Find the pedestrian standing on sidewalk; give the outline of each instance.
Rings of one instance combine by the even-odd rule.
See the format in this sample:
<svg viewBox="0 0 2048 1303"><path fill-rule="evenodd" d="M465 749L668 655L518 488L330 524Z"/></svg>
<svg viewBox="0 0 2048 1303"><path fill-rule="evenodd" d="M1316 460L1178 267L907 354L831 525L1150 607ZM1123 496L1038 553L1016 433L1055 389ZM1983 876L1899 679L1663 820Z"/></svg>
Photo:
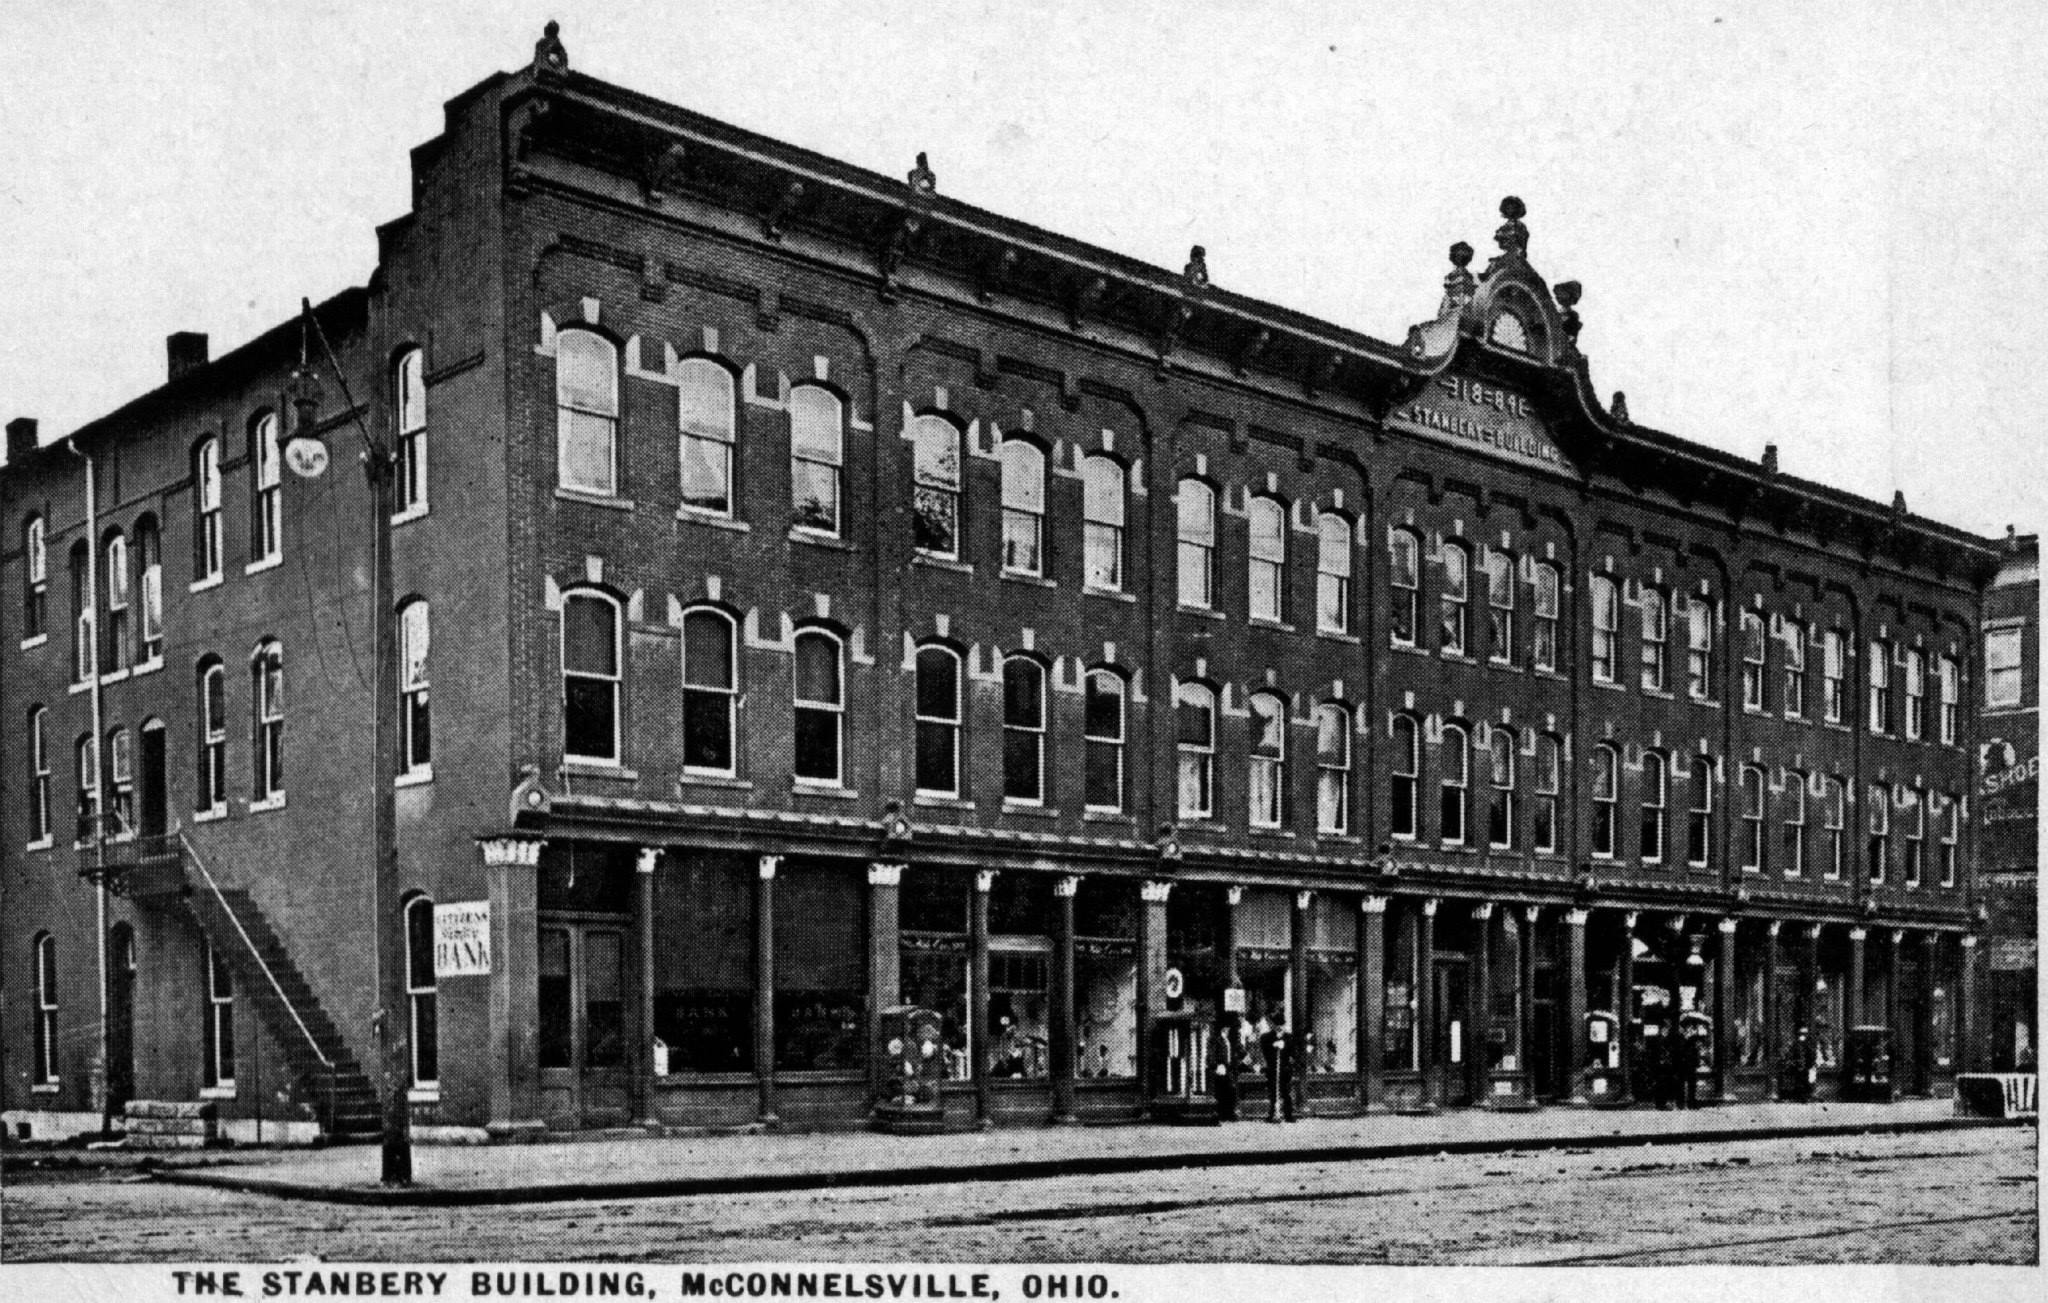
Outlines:
<svg viewBox="0 0 2048 1303"><path fill-rule="evenodd" d="M1243 1053L1237 1015L1228 1011L1219 1014L1210 1034L1208 1057L1211 1063L1211 1087L1216 1103L1218 1119L1222 1122L1238 1121L1238 1085L1237 1076Z"/></svg>
<svg viewBox="0 0 2048 1303"><path fill-rule="evenodd" d="M1658 1110L1668 1110L1670 1098L1669 1049L1661 1024L1646 1021L1641 1046L1640 1069L1648 1095Z"/></svg>
<svg viewBox="0 0 2048 1303"><path fill-rule="evenodd" d="M1259 1039L1267 1080L1269 1103L1268 1123L1295 1122L1293 1091L1293 1047L1284 1013L1276 1012L1270 1015L1269 1030Z"/></svg>
<svg viewBox="0 0 2048 1303"><path fill-rule="evenodd" d="M1684 1027L1674 1027L1672 1034L1670 1048L1674 1103L1677 1108L1687 1110L1697 1108L1697 1074L1700 1063L1700 1044L1690 1030Z"/></svg>

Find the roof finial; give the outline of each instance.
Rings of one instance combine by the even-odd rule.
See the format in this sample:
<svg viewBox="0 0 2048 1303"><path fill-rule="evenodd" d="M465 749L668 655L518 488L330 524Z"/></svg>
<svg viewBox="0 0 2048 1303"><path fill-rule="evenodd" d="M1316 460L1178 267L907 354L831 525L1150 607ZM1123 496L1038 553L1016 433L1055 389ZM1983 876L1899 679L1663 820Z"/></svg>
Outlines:
<svg viewBox="0 0 2048 1303"><path fill-rule="evenodd" d="M915 191L921 194L933 194L936 189L936 175L929 166L927 153L921 150L916 157L916 167L906 176L907 184Z"/></svg>
<svg viewBox="0 0 2048 1303"><path fill-rule="evenodd" d="M1526 206L1518 197L1510 195L1502 199L1499 210L1502 216L1507 219L1497 230L1494 238L1505 256L1526 257L1529 233L1521 219L1526 213Z"/></svg>
<svg viewBox="0 0 2048 1303"><path fill-rule="evenodd" d="M1892 513L1896 516L1905 516L1908 512L1906 498L1902 489L1895 490L1891 506Z"/></svg>
<svg viewBox="0 0 2048 1303"><path fill-rule="evenodd" d="M1553 287L1553 294L1562 309L1561 326L1571 351L1576 352L1576 342L1581 330L1582 323L1575 305L1580 301L1582 290L1580 283L1573 281L1564 281Z"/></svg>
<svg viewBox="0 0 2048 1303"><path fill-rule="evenodd" d="M1610 405L1610 413L1614 421L1622 425L1630 425L1631 419L1624 391L1615 390Z"/></svg>
<svg viewBox="0 0 2048 1303"><path fill-rule="evenodd" d="M1205 248L1199 244L1191 247L1188 261L1184 268L1184 278L1195 287L1206 287L1209 283L1209 274L1206 264Z"/></svg>
<svg viewBox="0 0 2048 1303"><path fill-rule="evenodd" d="M2018 548L2016 526L2009 522L2006 528L2006 537L2005 544L2007 552L2017 552Z"/></svg>
<svg viewBox="0 0 2048 1303"><path fill-rule="evenodd" d="M567 51L559 37L559 22L551 20L545 24L542 38L536 43L534 55L533 70L536 75L562 76L566 74L569 68Z"/></svg>
<svg viewBox="0 0 2048 1303"><path fill-rule="evenodd" d="M1764 473L1768 475L1776 475L1779 470L1779 453L1777 444L1773 442L1767 442L1762 459L1762 468Z"/></svg>
<svg viewBox="0 0 2048 1303"><path fill-rule="evenodd" d="M1470 301L1474 294L1475 279L1468 269L1474 251L1468 243L1460 241L1449 247L1448 255L1454 269L1444 277L1444 309L1461 308Z"/></svg>

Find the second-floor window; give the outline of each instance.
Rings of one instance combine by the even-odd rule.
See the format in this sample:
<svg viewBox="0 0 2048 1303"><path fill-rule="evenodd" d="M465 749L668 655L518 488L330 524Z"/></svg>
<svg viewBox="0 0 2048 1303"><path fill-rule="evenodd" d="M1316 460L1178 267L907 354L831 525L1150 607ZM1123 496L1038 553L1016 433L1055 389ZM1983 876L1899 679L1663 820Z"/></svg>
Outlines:
<svg viewBox="0 0 2048 1303"><path fill-rule="evenodd" d="M1532 660L1535 670L1554 671L1559 663L1558 634L1560 622L1561 592L1561 578L1558 568L1546 562L1536 564L1533 601Z"/></svg>
<svg viewBox="0 0 2048 1303"><path fill-rule="evenodd" d="M1036 444L1024 439L1007 439L1002 445L1002 569L1027 576L1042 576L1045 570L1046 460L1044 451Z"/></svg>
<svg viewBox="0 0 2048 1303"><path fill-rule="evenodd" d="M1871 883L1884 883L1889 870L1890 840L1890 796L1888 788L1882 784L1871 784L1867 794L1867 874Z"/></svg>
<svg viewBox="0 0 2048 1303"><path fill-rule="evenodd" d="M1488 767L1489 791L1487 843L1493 849L1510 849L1515 847L1518 827L1515 808L1516 764L1516 737L1512 730L1497 727L1492 729L1488 741Z"/></svg>
<svg viewBox="0 0 2048 1303"><path fill-rule="evenodd" d="M1846 717L1846 642L1840 630L1829 629L1824 632L1822 638L1823 665L1824 719L1829 724L1842 724Z"/></svg>
<svg viewBox="0 0 2048 1303"><path fill-rule="evenodd" d="M1391 836L1410 840L1419 836L1419 798L1421 743L1419 723L1413 716L1403 714L1392 717L1393 744L1390 760L1389 802Z"/></svg>
<svg viewBox="0 0 2048 1303"><path fill-rule="evenodd" d="M1985 635L1985 703L1987 708L1997 709L2019 706L2022 701L2022 644L2024 630L2018 626L1990 630Z"/></svg>
<svg viewBox="0 0 2048 1303"><path fill-rule="evenodd" d="M1108 669L1094 669L1087 674L1084 707L1084 801L1087 809L1102 812L1119 812L1123 809L1125 729L1125 680Z"/></svg>
<svg viewBox="0 0 2048 1303"><path fill-rule="evenodd" d="M1784 623L1783 711L1786 716L1792 718L1804 717L1806 710L1808 630L1804 623L1795 620Z"/></svg>
<svg viewBox="0 0 2048 1303"><path fill-rule="evenodd" d="M1830 880L1839 880L1843 875L1845 862L1846 806L1846 788L1841 778L1830 776L1824 781L1822 815L1823 838L1820 861L1823 877Z"/></svg>
<svg viewBox="0 0 2048 1303"><path fill-rule="evenodd" d="M1713 842L1712 830L1716 784L1718 780L1718 766L1711 756L1700 755L1693 758L1687 836L1687 864L1693 868L1707 868L1711 862Z"/></svg>
<svg viewBox="0 0 2048 1303"><path fill-rule="evenodd" d="M1539 734L1536 739L1532 806L1531 815L1532 849L1539 854L1553 854L1558 849L1558 807L1561 787L1562 747L1557 738L1548 734Z"/></svg>
<svg viewBox="0 0 2048 1303"><path fill-rule="evenodd" d="M1441 578L1440 599L1440 649L1445 654L1462 656L1469 654L1470 555L1463 544L1446 540L1440 551Z"/></svg>
<svg viewBox="0 0 2048 1303"><path fill-rule="evenodd" d="M1252 827L1276 828L1285 824L1287 809L1287 713L1285 701L1273 693L1257 693L1249 698L1249 735L1248 778L1249 820Z"/></svg>
<svg viewBox="0 0 2048 1303"><path fill-rule="evenodd" d="M156 661L162 656L164 631L163 624L162 562L160 532L154 518L146 516L138 522L135 532L134 551L135 571L138 577L140 614L139 620L142 654L144 661Z"/></svg>
<svg viewBox="0 0 2048 1303"><path fill-rule="evenodd" d="M1907 887L1916 888L1922 885L1923 876L1927 802L1923 791L1917 787L1907 791L1907 800L1903 814L1905 859L1904 882Z"/></svg>
<svg viewBox="0 0 2048 1303"><path fill-rule="evenodd" d="M1187 819L1209 819L1213 812L1213 772L1215 745L1215 696L1208 687L1197 683L1182 683L1176 686L1177 806L1180 817Z"/></svg>
<svg viewBox="0 0 2048 1303"><path fill-rule="evenodd" d="M399 622L400 650L400 771L416 778L431 773L432 741L429 661L431 639L430 610L427 601L415 599L401 607Z"/></svg>
<svg viewBox="0 0 2048 1303"><path fill-rule="evenodd" d="M835 634L819 628L799 631L795 638L793 712L794 777L802 783L835 786L844 786L844 754L845 694L843 644Z"/></svg>
<svg viewBox="0 0 2048 1303"><path fill-rule="evenodd" d="M1745 710L1758 711L1764 710L1764 684L1766 669L1766 632L1762 615L1754 611L1743 611L1740 621L1742 663L1742 704Z"/></svg>
<svg viewBox="0 0 2048 1303"><path fill-rule="evenodd" d="M735 449L737 433L737 406L732 372L710 358L694 357L680 362L678 369L679 458L681 503L687 509L729 519L735 512Z"/></svg>
<svg viewBox="0 0 2048 1303"><path fill-rule="evenodd" d="M223 540L222 531L222 485L220 469L219 440L209 436L198 443L193 456L194 505L193 568L195 585L217 579L222 575Z"/></svg>
<svg viewBox="0 0 2048 1303"><path fill-rule="evenodd" d="M1248 613L1251 618L1280 622L1286 615L1287 510L1283 504L1274 498L1255 496L1248 502Z"/></svg>
<svg viewBox="0 0 2048 1303"><path fill-rule="evenodd" d="M224 666L217 658L209 658L200 664L198 680L198 747L195 810L203 814L225 813L227 799L227 719L226 678Z"/></svg>
<svg viewBox="0 0 2048 1303"><path fill-rule="evenodd" d="M961 665L957 651L942 645L926 645L917 650L915 664L915 788L919 794L950 798L960 796Z"/></svg>
<svg viewBox="0 0 2048 1303"><path fill-rule="evenodd" d="M252 759L253 799L258 802L275 800L284 794L284 693L282 648L277 642L266 642L257 649L251 664L253 727Z"/></svg>
<svg viewBox="0 0 2048 1303"><path fill-rule="evenodd" d="M1214 606L1214 556L1216 536L1215 493L1205 481L1185 477L1179 482L1177 494L1177 564L1179 605L1207 610Z"/></svg>
<svg viewBox="0 0 2048 1303"><path fill-rule="evenodd" d="M1926 696L1926 663L1924 653L1917 649L1909 649L1906 655L1905 672L1905 702L1904 735L1910 740L1919 740L1925 736Z"/></svg>
<svg viewBox="0 0 2048 1303"><path fill-rule="evenodd" d="M1696 700L1713 701L1717 699L1713 650L1716 607L1712 601L1704 597L1693 597L1687 605L1687 664L1689 697Z"/></svg>
<svg viewBox="0 0 2048 1303"><path fill-rule="evenodd" d="M1463 725L1445 724L1438 750L1440 780L1439 836L1446 846L1461 846L1466 843L1469 803L1470 769L1470 737Z"/></svg>
<svg viewBox="0 0 2048 1303"><path fill-rule="evenodd" d="M1874 639L1869 645L1869 696L1868 725L1871 732L1882 734L1890 731L1892 722L1891 657L1889 644Z"/></svg>
<svg viewBox="0 0 2048 1303"><path fill-rule="evenodd" d="M556 396L558 416L558 483L565 488L609 497L618 493L619 382L616 347L607 339L589 330L565 330L556 337Z"/></svg>
<svg viewBox="0 0 2048 1303"><path fill-rule="evenodd" d="M1943 656L1939 662L1939 737L1942 744L1955 745L1959 737L1960 670L1958 663L1953 657Z"/></svg>
<svg viewBox="0 0 2048 1303"><path fill-rule="evenodd" d="M1782 792L1783 843L1782 873L1788 877L1800 877L1805 875L1807 851L1806 800L1807 776L1802 772L1795 770L1787 772Z"/></svg>
<svg viewBox="0 0 2048 1303"><path fill-rule="evenodd" d="M115 838L132 837L136 831L132 737L127 729L115 729L106 737L106 799L108 810L106 835Z"/></svg>
<svg viewBox="0 0 2048 1303"><path fill-rule="evenodd" d="M46 844L52 837L50 804L51 786L51 770L47 742L47 709L41 706L31 708L28 717L28 750L30 765L28 792L29 801L28 840L30 845Z"/></svg>
<svg viewBox="0 0 2048 1303"><path fill-rule="evenodd" d="M1640 775L1641 795L1638 851L1643 863L1654 865L1664 863L1668 826L1668 763L1661 752L1650 751L1643 754Z"/></svg>
<svg viewBox="0 0 2048 1303"><path fill-rule="evenodd" d="M1591 664L1593 677L1596 682L1615 683L1618 671L1619 632L1621 615L1619 590L1614 580L1607 575L1594 575L1591 580L1593 630Z"/></svg>
<svg viewBox="0 0 2048 1303"><path fill-rule="evenodd" d="M1408 529L1396 528L1389 532L1390 625L1392 641L1397 645L1412 646L1416 645L1420 599L1420 543L1418 537Z"/></svg>
<svg viewBox="0 0 2048 1303"><path fill-rule="evenodd" d="M1327 703L1316 709L1317 802L1317 829L1319 833L1342 834L1350 831L1351 732L1352 718L1350 710L1341 704Z"/></svg>
<svg viewBox="0 0 2048 1303"><path fill-rule="evenodd" d="M1763 870L1766 781L1764 771L1757 765L1743 765L1740 771L1739 779L1741 800L1741 868L1744 872L1759 873Z"/></svg>
<svg viewBox="0 0 2048 1303"><path fill-rule="evenodd" d="M1096 455L1085 458L1082 464L1084 507L1084 587L1114 591L1123 589L1123 557L1126 514L1125 472L1123 467L1109 456Z"/></svg>
<svg viewBox="0 0 2048 1303"><path fill-rule="evenodd" d="M791 391L788 409L791 441L792 525L799 529L836 536L841 530L841 484L844 453L843 408L839 398L826 388L806 385Z"/></svg>
<svg viewBox="0 0 2048 1303"><path fill-rule="evenodd" d="M737 677L737 627L731 616L715 608L697 608L685 612L683 622L683 717L682 722L683 762L686 771L722 777L737 777L736 725L739 696Z"/></svg>
<svg viewBox="0 0 2048 1303"><path fill-rule="evenodd" d="M1962 815L1960 798L1951 793L1944 802L1940 854L1940 885L1944 887L1955 887L1957 880L1960 823Z"/></svg>
<svg viewBox="0 0 2048 1303"><path fill-rule="evenodd" d="M1514 557L1504 552L1489 551L1486 560L1486 580L1489 623L1489 659L1496 663L1513 664L1516 648L1515 614L1516 590Z"/></svg>
<svg viewBox="0 0 2048 1303"><path fill-rule="evenodd" d="M78 737L74 748L75 782L76 842L80 845L90 844L101 830L100 779L97 751L91 733Z"/></svg>
<svg viewBox="0 0 2048 1303"><path fill-rule="evenodd" d="M1349 520L1334 513L1322 513L1317 520L1317 628L1323 632L1348 633L1350 628L1352 557L1352 530Z"/></svg>
<svg viewBox="0 0 2048 1303"><path fill-rule="evenodd" d="M393 368L393 401L396 435L395 516L402 517L425 511L427 506L427 408L423 350L414 346L400 354Z"/></svg>
<svg viewBox="0 0 2048 1303"><path fill-rule="evenodd" d="M593 591L575 591L564 595L562 610L563 738L564 758L606 764L618 763L621 757L620 719L622 672L619 606L609 595Z"/></svg>
<svg viewBox="0 0 2048 1303"><path fill-rule="evenodd" d="M1047 732L1046 673L1044 665L1032 656L1017 654L1006 658L1003 667L1003 753L1004 797L1006 801L1034 805L1045 803L1044 770Z"/></svg>
<svg viewBox="0 0 2048 1303"><path fill-rule="evenodd" d="M46 525L42 516L36 515L29 518L24 528L24 588L23 639L33 639L46 635L47 587L47 552Z"/></svg>
<svg viewBox="0 0 2048 1303"><path fill-rule="evenodd" d="M1660 692L1666 688L1668 661L1669 613L1667 600L1662 589L1646 586L1642 589L1639 605L1641 620L1641 686L1646 690Z"/></svg>
<svg viewBox="0 0 2048 1303"><path fill-rule="evenodd" d="M949 559L958 559L961 482L960 430L942 417L927 414L912 421L914 474L913 497L913 534L915 546L922 552ZM1030 459L1034 446L1012 440L1003 447L1005 527L1004 536L1004 565L1012 569L1011 497L1027 492L1023 482L1028 476L1016 462ZM1037 519L1033 518L1028 540L1019 540L1029 553L1018 559L1036 563ZM1042 477L1037 501L1042 509Z"/></svg>
<svg viewBox="0 0 2048 1303"><path fill-rule="evenodd" d="M1620 759L1618 749L1609 743L1600 743L1593 748L1593 779L1592 794L1593 808L1592 853L1599 858L1615 858L1618 854L1618 816Z"/></svg>

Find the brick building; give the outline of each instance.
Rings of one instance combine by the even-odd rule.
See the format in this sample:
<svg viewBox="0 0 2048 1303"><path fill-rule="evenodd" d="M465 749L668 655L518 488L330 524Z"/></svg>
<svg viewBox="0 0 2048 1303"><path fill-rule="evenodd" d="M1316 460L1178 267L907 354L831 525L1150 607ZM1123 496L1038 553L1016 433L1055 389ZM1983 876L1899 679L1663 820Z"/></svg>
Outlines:
<svg viewBox="0 0 2048 1303"><path fill-rule="evenodd" d="M527 70L489 78L448 103L444 132L414 151L413 211L383 228L373 276L316 311L339 360L320 419L340 439L357 413L405 454L396 538L405 728L398 792L416 1124L510 1132L547 1125L860 1122L876 1094L869 1048L884 1010L912 1004L938 1013L952 1121L1131 1117L1204 1052L1175 1031L1225 1006L1297 1029L1311 1109L1626 1102L1659 1044L1698 1028L1706 1090L1725 1098L1839 1089L1848 1028L1889 1026L1900 1087L1928 1093L1981 1049L1971 817L1979 628L1997 549L1966 533L1647 428L1595 394L1578 345L1580 287L1539 277L1512 198L1483 271L1455 244L1434 317L1387 343L1212 285L1201 249L1174 274L945 199L924 159L899 182L572 73L552 27ZM76 1130L125 1099L214 1100L232 1129L372 1126L373 978L367 489L352 475L296 479L274 451L303 331L294 322L212 361L200 336L172 336L167 384L46 448L17 422L0 484L0 714L24 730L0 767L5 1107L17 1129ZM486 917L487 955L452 931Z"/></svg>
<svg viewBox="0 0 2048 1303"><path fill-rule="evenodd" d="M1981 746L1979 884L1987 919L1989 1066L1994 1071L2033 1071L2038 1056L2038 921L2039 825L2040 579L2037 535L2010 535L1985 603L1985 683Z"/></svg>

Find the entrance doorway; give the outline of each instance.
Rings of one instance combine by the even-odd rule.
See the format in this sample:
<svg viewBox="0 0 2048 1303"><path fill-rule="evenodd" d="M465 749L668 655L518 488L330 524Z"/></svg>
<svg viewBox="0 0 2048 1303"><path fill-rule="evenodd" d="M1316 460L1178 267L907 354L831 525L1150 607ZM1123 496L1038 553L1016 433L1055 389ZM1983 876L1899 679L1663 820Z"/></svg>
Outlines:
<svg viewBox="0 0 2048 1303"><path fill-rule="evenodd" d="M624 931L619 926L570 921L544 923L538 930L539 981L537 1019L543 1114L549 1125L567 1128L623 1125L631 1119L630 1065Z"/></svg>
<svg viewBox="0 0 2048 1303"><path fill-rule="evenodd" d="M1437 1024L1436 1061L1439 1066L1439 1104L1449 1107L1468 1106L1474 1099L1470 1065L1474 1057L1483 1053L1483 1047L1473 1044L1471 1034L1468 965L1462 958L1444 959L1440 957L1435 964L1434 998Z"/></svg>
<svg viewBox="0 0 2048 1303"><path fill-rule="evenodd" d="M160 837L168 831L168 818L166 728L160 720L150 720L143 725L141 732L139 786L139 834L144 837Z"/></svg>
<svg viewBox="0 0 2048 1303"><path fill-rule="evenodd" d="M107 1090L109 1112L119 1113L134 1096L133 1043L134 997L136 966L134 934L132 926L124 922L113 925L109 935L108 968Z"/></svg>

